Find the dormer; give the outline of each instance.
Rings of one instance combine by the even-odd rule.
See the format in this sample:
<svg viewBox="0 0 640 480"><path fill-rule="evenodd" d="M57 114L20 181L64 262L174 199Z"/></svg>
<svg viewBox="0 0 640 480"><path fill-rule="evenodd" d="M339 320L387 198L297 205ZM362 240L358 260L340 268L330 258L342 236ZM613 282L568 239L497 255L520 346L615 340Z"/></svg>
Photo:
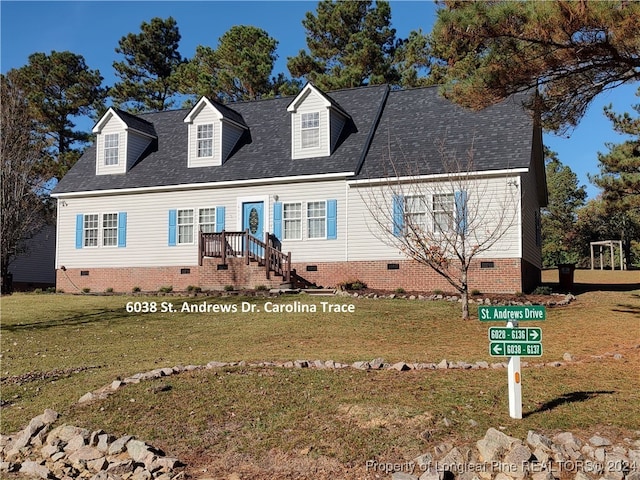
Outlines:
<svg viewBox="0 0 640 480"><path fill-rule="evenodd" d="M191 110L184 120L188 125L188 168L222 165L229 157L245 132L249 130L241 115L230 108L217 102L214 102L203 96Z"/></svg>
<svg viewBox="0 0 640 480"><path fill-rule="evenodd" d="M330 156L334 151L342 132L350 117L340 106L327 95L310 83L307 83L286 109L291 115L291 153L292 159L299 159Z"/></svg>
<svg viewBox="0 0 640 480"><path fill-rule="evenodd" d="M91 131L96 134L96 174L98 175L126 173L136 162L153 141L158 140L153 124L126 112L110 107Z"/></svg>

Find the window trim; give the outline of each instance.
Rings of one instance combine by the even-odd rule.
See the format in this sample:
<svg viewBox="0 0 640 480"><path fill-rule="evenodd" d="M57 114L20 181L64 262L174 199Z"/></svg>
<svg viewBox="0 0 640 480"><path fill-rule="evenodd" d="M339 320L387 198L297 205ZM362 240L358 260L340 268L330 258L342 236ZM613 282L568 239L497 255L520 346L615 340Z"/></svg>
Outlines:
<svg viewBox="0 0 640 480"><path fill-rule="evenodd" d="M99 243L101 247L108 248L117 248L119 243L119 221L120 219L119 212L108 212L100 214L101 220L99 223L100 227L101 238ZM115 227L105 227L104 223L107 215L115 215ZM113 230L114 232L113 239L115 243L108 245L105 244L106 236L105 237L106 230Z"/></svg>
<svg viewBox="0 0 640 480"><path fill-rule="evenodd" d="M305 222L307 230L307 234L306 238L309 240L325 240L328 238L327 235L328 230L327 226L328 216L327 200L312 200L306 202L305 215ZM324 236L312 237L311 232L309 221L319 219L324 217ZM322 203L324 206L324 213L323 217L309 217L309 205L315 203Z"/></svg>
<svg viewBox="0 0 640 480"><path fill-rule="evenodd" d="M195 125L195 138L196 141L195 146L195 159L208 159L214 157L214 138L215 132L214 123L202 123ZM210 136L201 136L201 128L203 129L205 127L210 127ZM207 150L211 151L209 155L201 154L201 152ZM201 146L207 142L208 142L209 146L208 148Z"/></svg>
<svg viewBox="0 0 640 480"><path fill-rule="evenodd" d="M119 153L120 141L120 135L117 131L116 133L104 133L103 152L103 165L106 167L115 167L120 165L120 157ZM115 145L109 143L115 139ZM114 160L113 154L115 151L115 162Z"/></svg>
<svg viewBox="0 0 640 480"><path fill-rule="evenodd" d="M196 209L192 207L188 207L186 208L176 208L176 236L175 241L177 246L182 245L194 245L196 237L195 235L196 219L195 215L196 213ZM191 229L191 241L187 242L180 241L180 226L188 226L190 225ZM191 211L191 223L187 224L181 225L180 220L180 213L185 211Z"/></svg>
<svg viewBox="0 0 640 480"><path fill-rule="evenodd" d="M421 228L426 231L430 228L429 221L430 213L426 195L422 194L417 194L415 195L407 195L403 197L403 208L402 212L403 218L402 217L404 234L408 234L407 230L409 225L414 225L418 224L408 220L409 218L413 218L419 215L423 215L424 221L420 223ZM415 211L409 209L410 201L414 199L418 199L417 204L423 205L423 210Z"/></svg>
<svg viewBox="0 0 640 480"><path fill-rule="evenodd" d="M431 197L432 219L433 223L432 227L435 234L448 234L455 231L456 225L456 210L455 193L434 193ZM445 210L444 208L436 209L436 197L445 197L450 198L450 210ZM442 228L436 219L436 214L444 214L448 215L449 221L446 229ZM437 205L442 206L442 202Z"/></svg>
<svg viewBox="0 0 640 480"><path fill-rule="evenodd" d="M304 236L303 234L304 226L304 217L303 206L304 202L300 201L295 201L291 202L282 202L282 241L298 241L303 240ZM287 222L299 222L299 236L296 238L287 238ZM299 214L299 218L287 219L285 215L285 205L297 205L300 207Z"/></svg>
<svg viewBox="0 0 640 480"><path fill-rule="evenodd" d="M99 248L100 244L100 221L101 215L98 213L89 213L87 214L83 214L82 242L82 248ZM89 231L95 231L95 245L88 245L87 242L88 238L87 233ZM95 228L88 228L87 223L88 217L93 217L96 217Z"/></svg>
<svg viewBox="0 0 640 480"><path fill-rule="evenodd" d="M300 114L300 150L307 150L321 147L320 146L320 111L316 111L312 112L304 112ZM316 138L314 144L309 144L305 145L305 134L310 132L316 132ZM309 120L308 116L312 116L312 120Z"/></svg>
<svg viewBox="0 0 640 480"><path fill-rule="evenodd" d="M197 207L198 214L197 221L197 231L200 233L216 233L217 223L217 206L211 207ZM212 215L213 221L205 223L201 221L201 212L204 210L210 210L213 212ZM211 231L204 232L202 228L203 225L211 225Z"/></svg>

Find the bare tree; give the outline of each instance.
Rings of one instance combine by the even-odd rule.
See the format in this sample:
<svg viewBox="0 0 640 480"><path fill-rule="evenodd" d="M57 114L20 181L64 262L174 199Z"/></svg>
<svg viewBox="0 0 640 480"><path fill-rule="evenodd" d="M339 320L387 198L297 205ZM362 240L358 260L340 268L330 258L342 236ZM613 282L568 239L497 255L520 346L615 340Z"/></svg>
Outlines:
<svg viewBox="0 0 640 480"><path fill-rule="evenodd" d="M444 174L421 177L418 165L407 167L408 172L400 172L398 164L390 157L391 170L380 183L374 180L362 195L374 224L371 229L373 235L387 245L398 248L401 253L418 262L431 268L445 279L462 296L462 319L469 319L469 270L474 260L492 248L517 222L517 206L519 202L518 176L509 179L479 173L474 168L474 157L473 146L466 154L466 160L461 160L442 144L438 147Z"/></svg>
<svg viewBox="0 0 640 480"><path fill-rule="evenodd" d="M37 233L46 222L46 202L42 195L47 177L42 170L42 155L44 144L41 138L36 136L32 119L29 117L26 98L13 77L9 74L0 76L0 102L2 134L0 138L1 176L2 195L1 206L2 215L0 236L1 240L1 259L2 293L10 293L9 268L10 262L19 254L25 252L25 241Z"/></svg>

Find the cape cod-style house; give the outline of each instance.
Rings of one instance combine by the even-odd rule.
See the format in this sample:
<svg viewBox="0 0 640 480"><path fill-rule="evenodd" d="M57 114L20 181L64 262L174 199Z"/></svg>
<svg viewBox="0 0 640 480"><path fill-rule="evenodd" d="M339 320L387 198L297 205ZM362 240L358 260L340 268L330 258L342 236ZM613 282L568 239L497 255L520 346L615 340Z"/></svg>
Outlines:
<svg viewBox="0 0 640 480"><path fill-rule="evenodd" d="M418 184L443 187L430 198L397 195L380 201L391 210L389 218L401 225L403 215L420 215L420 209L443 209L443 213L459 216L459 192L445 192L452 173L444 168L443 154L463 157L473 153L473 167L465 179L483 184L482 195L475 195L476 211L488 210L490 201L509 211L512 219L489 250L482 253L470 269L470 288L485 292L530 291L540 280L541 257L539 208L547 201L540 128L516 96L479 112L468 111L440 97L436 87L395 91L384 85L325 92L308 83L295 98L279 98L226 105L202 97L192 109L133 115L111 107L95 126L96 141L59 183L51 196L57 199L56 287L70 293L79 290L129 292L136 287L144 291L156 291L162 287L220 289L228 285L238 288L272 287L289 282L305 282L327 287L357 279L376 289L452 290L433 270L409 259L376 231L386 220L374 217L373 198L383 198L390 181L407 186ZM492 230L495 217L486 216L486 231ZM508 191L514 200L500 203Z"/></svg>

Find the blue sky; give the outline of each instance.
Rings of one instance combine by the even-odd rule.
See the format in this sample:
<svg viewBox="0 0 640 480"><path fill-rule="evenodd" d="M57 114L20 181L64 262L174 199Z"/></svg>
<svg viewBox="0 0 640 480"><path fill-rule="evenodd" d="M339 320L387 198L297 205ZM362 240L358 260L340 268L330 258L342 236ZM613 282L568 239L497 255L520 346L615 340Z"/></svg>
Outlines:
<svg viewBox="0 0 640 480"><path fill-rule="evenodd" d="M282 72L288 75L286 68L287 57L296 55L300 49L306 48L304 28L301 23L307 11L315 11L317 1L201 1L87 2L83 1L61 2L53 1L41 2L1 0L0 5L0 65L2 73L27 64L30 53L68 50L83 55L90 69L99 69L108 86L115 81L112 63L122 58L114 52L120 38L129 33L138 33L142 22L152 18L173 16L176 20L182 36L180 51L183 57L192 57L198 44L216 46L219 37L234 25L254 25L265 30L279 42L274 74ZM640 102L636 94L638 83L618 88L603 94L591 105L586 116L568 138L545 133L544 143L558 153L560 160L578 174L580 183L586 186L591 199L598 194L598 190L588 182L587 173L598 173L597 151L606 152L605 142L621 143L625 138L613 132L610 122L602 114L603 106L612 103L615 110L632 112L632 105ZM425 32L430 31L436 16L436 5L429 0L415 1L391 1L392 23L399 37L406 38L411 30L421 29Z"/></svg>

